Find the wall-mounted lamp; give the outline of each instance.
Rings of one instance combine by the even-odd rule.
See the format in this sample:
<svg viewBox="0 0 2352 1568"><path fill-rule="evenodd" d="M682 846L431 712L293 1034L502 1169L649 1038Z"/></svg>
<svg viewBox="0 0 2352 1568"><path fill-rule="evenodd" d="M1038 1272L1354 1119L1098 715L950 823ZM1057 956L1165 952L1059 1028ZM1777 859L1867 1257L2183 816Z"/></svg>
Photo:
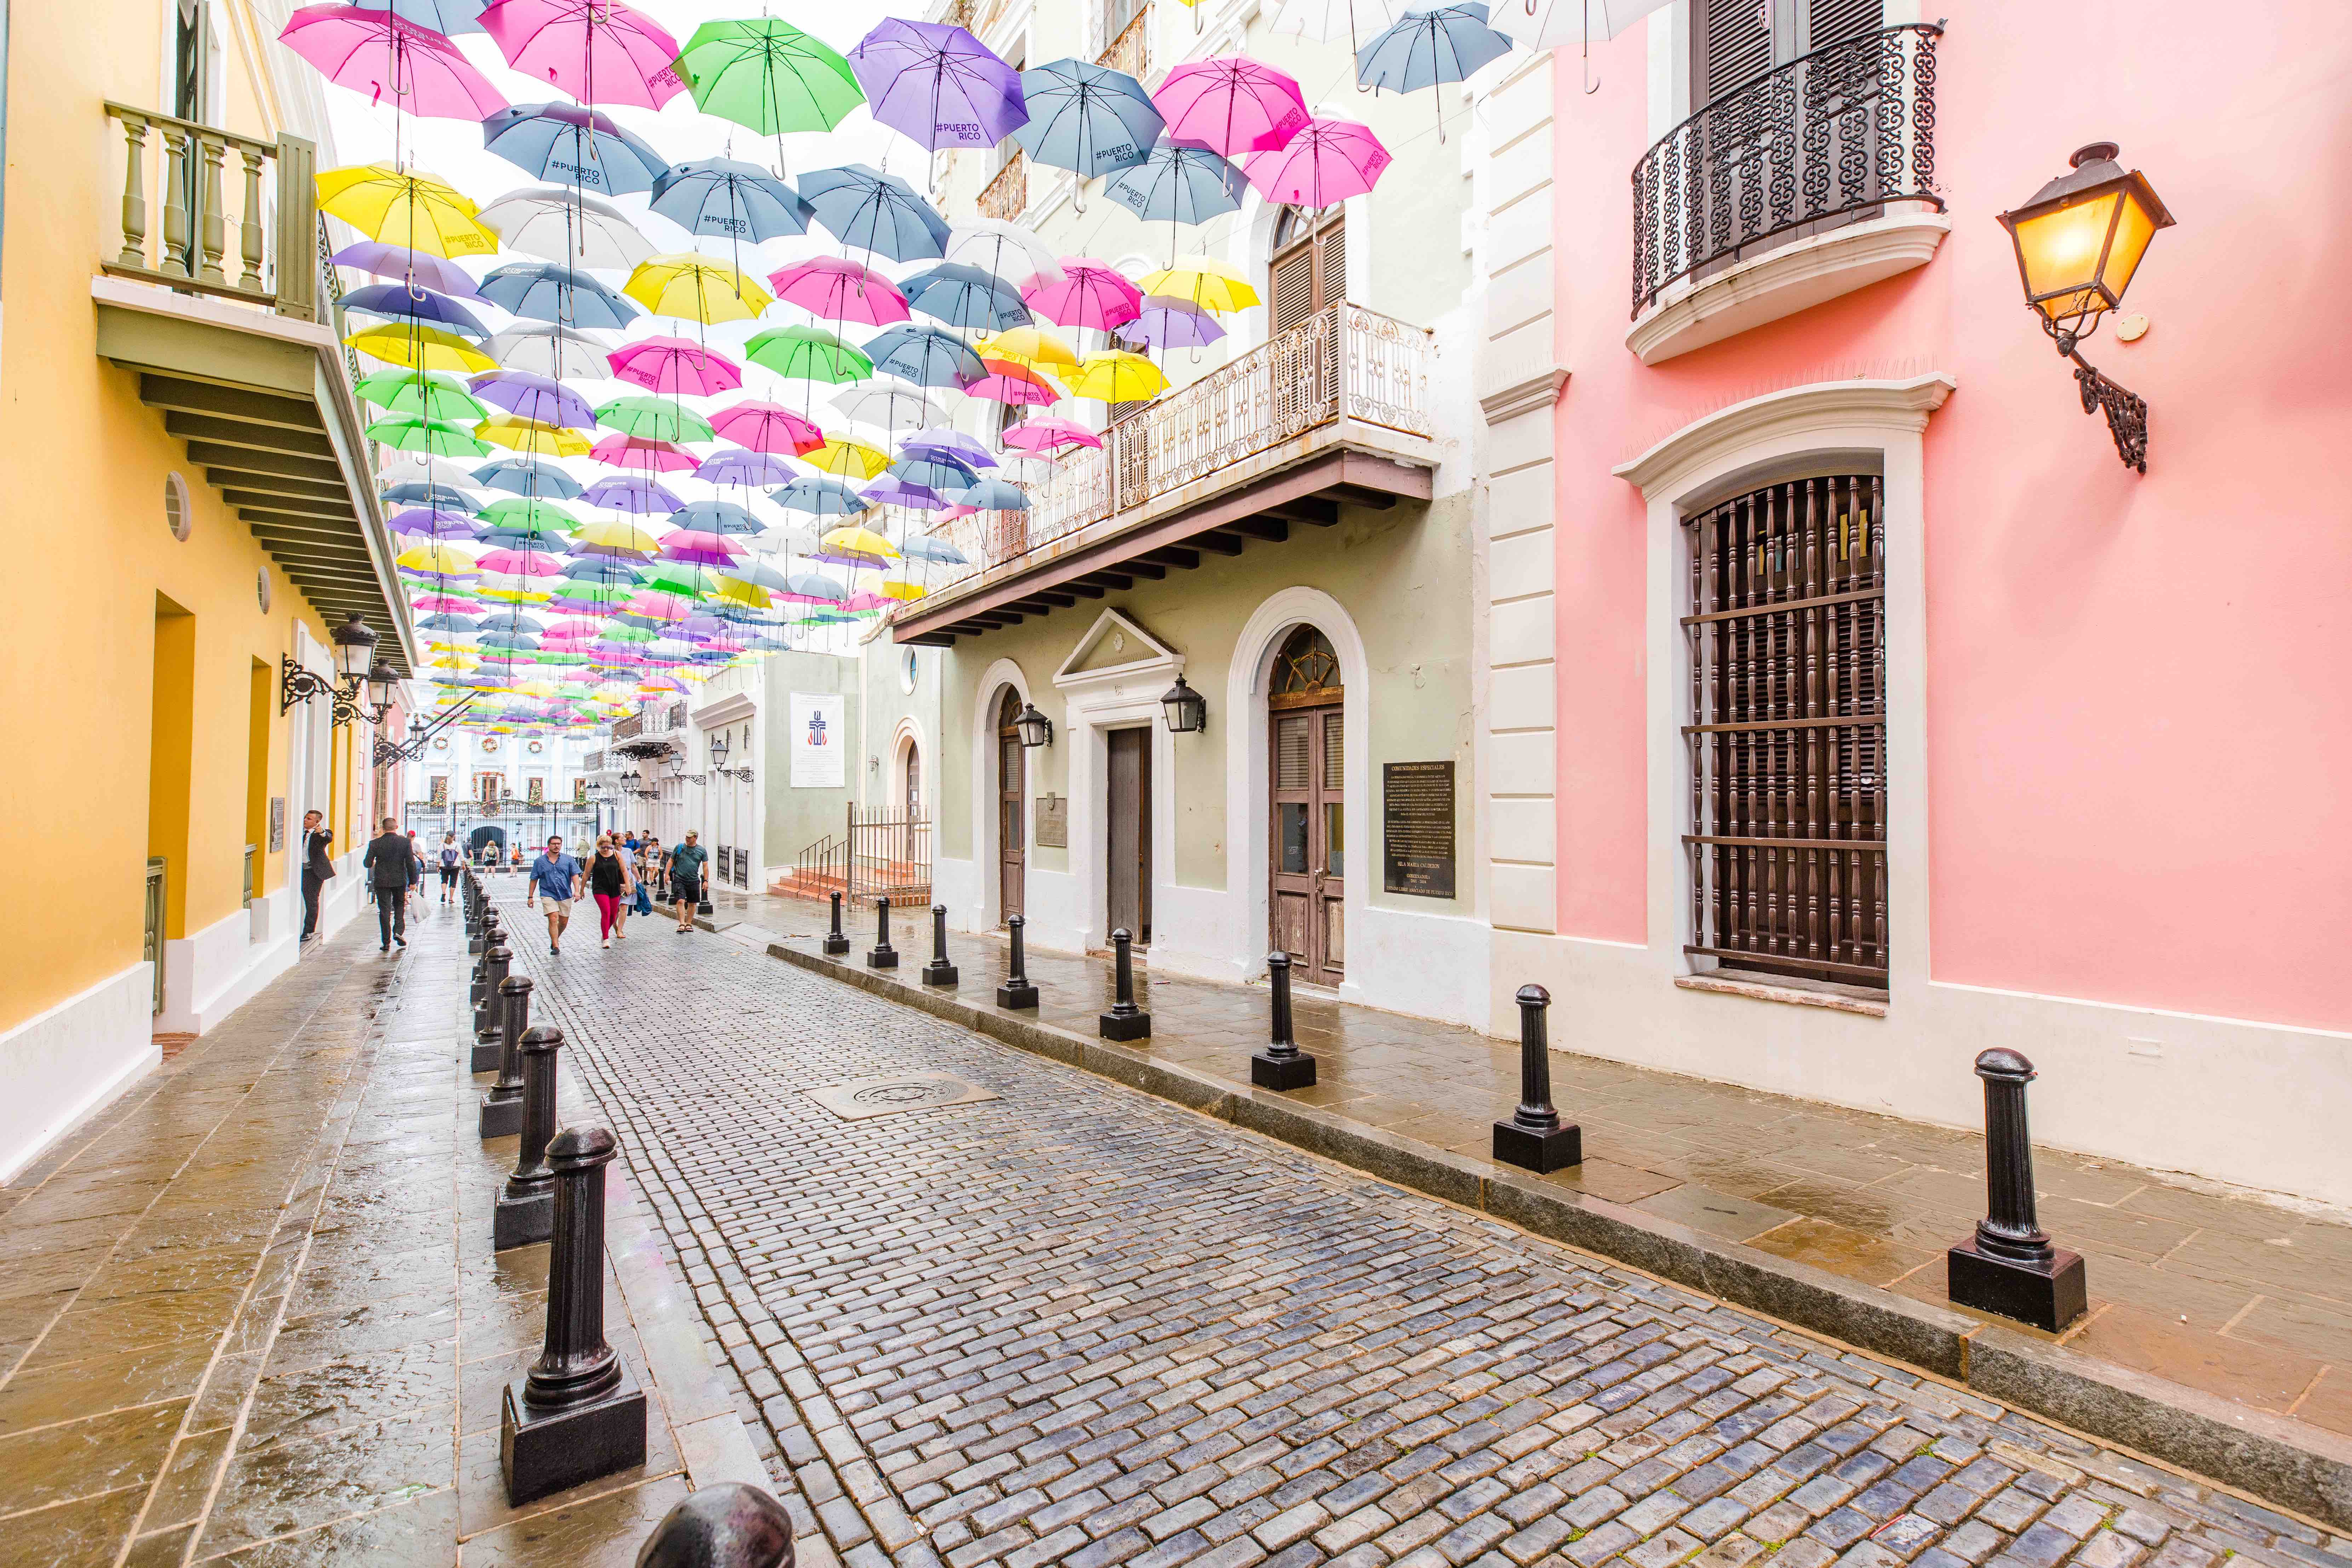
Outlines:
<svg viewBox="0 0 2352 1568"><path fill-rule="evenodd" d="M711 740L709 746L711 772L749 783L752 775L752 768L748 764L736 768L727 767L727 760L731 751L731 744L728 735L723 731Z"/></svg>
<svg viewBox="0 0 2352 1568"><path fill-rule="evenodd" d="M1024 702L1014 721L1021 745L1032 749L1051 745L1053 728L1050 720L1034 708L1034 704Z"/></svg>
<svg viewBox="0 0 2352 1568"><path fill-rule="evenodd" d="M377 634L366 626L360 613L354 610L331 636L339 680L331 680L316 675L288 656L281 656L281 716L295 704L323 694L331 700L332 725L348 726L362 717L358 700L361 688L370 676Z"/></svg>
<svg viewBox="0 0 2352 1568"><path fill-rule="evenodd" d="M1191 733L1204 731L1206 721L1206 700L1188 685L1180 673L1173 686L1160 698L1169 731L1174 733Z"/></svg>
<svg viewBox="0 0 2352 1568"><path fill-rule="evenodd" d="M2071 172L2046 184L2026 205L1999 216L2012 238L2026 300L2063 356L2073 362L2084 413L2104 412L2122 462L2146 473L2147 404L2085 363L2076 351L2078 342L2095 331L2101 317L2119 305L2155 232L2176 222L2141 174L2120 167L2117 144L2100 141L2074 153Z"/></svg>

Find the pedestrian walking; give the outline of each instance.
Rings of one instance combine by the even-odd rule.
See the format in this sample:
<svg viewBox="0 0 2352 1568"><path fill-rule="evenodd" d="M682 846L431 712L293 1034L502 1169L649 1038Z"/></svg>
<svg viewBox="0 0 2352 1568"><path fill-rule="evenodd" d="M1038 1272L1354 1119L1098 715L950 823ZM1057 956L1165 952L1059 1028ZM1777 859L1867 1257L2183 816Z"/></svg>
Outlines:
<svg viewBox="0 0 2352 1568"><path fill-rule="evenodd" d="M588 868L588 885L600 914L602 946L608 949L616 937L625 938L628 899L637 887L631 863L608 836L599 836Z"/></svg>
<svg viewBox="0 0 2352 1568"><path fill-rule="evenodd" d="M445 841L439 851L438 863L442 896L441 900L445 905L454 901L464 855L457 844L454 832L445 834Z"/></svg>
<svg viewBox="0 0 2352 1568"><path fill-rule="evenodd" d="M648 852L648 840L640 839L632 851L635 887L633 912L641 916L649 916L653 911L650 886L652 872Z"/></svg>
<svg viewBox="0 0 2352 1568"><path fill-rule="evenodd" d="M657 837L649 833L645 841L643 879L654 886L653 901L667 902L667 855Z"/></svg>
<svg viewBox="0 0 2352 1568"><path fill-rule="evenodd" d="M311 941L318 931L320 897L325 881L337 876L330 853L334 834L324 826L322 813L313 808L303 816L304 853L302 881L305 920L300 941Z"/></svg>
<svg viewBox="0 0 2352 1568"><path fill-rule="evenodd" d="M529 907L544 894L551 954L560 954L562 935L568 923L582 868L578 859L563 853L562 835L551 835L545 848L531 865L526 902Z"/></svg>
<svg viewBox="0 0 2352 1568"><path fill-rule="evenodd" d="M412 841L399 832L396 817L382 818L381 834L369 844L362 859L376 903L380 931L380 952L389 952L395 942L405 949L406 901L409 890L422 874Z"/></svg>
<svg viewBox="0 0 2352 1568"><path fill-rule="evenodd" d="M404 900L412 898L421 901L422 889L425 873L425 856L416 830L412 828L405 833L411 854L411 873L410 883L404 894Z"/></svg>
<svg viewBox="0 0 2352 1568"><path fill-rule="evenodd" d="M688 829L683 842L671 851L668 860L670 891L677 906L679 934L691 932L697 906L700 900L703 868L709 854L698 844L698 831Z"/></svg>

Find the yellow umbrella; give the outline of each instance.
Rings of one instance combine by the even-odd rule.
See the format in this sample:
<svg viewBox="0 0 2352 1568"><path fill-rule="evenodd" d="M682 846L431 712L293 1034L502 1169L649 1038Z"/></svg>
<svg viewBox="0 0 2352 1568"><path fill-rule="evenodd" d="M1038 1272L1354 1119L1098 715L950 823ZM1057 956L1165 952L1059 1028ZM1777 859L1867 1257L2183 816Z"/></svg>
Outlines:
<svg viewBox="0 0 2352 1568"><path fill-rule="evenodd" d="M528 418L503 415L491 416L475 427L475 435L482 440L522 453L560 458L582 455L592 450L592 443L583 432L546 425Z"/></svg>
<svg viewBox="0 0 2352 1568"><path fill-rule="evenodd" d="M1087 357L1073 373L1065 373L1060 378L1074 395L1110 402L1126 402L1148 399L1165 390L1169 383L1158 366L1143 355L1125 351L1109 351Z"/></svg>
<svg viewBox="0 0 2352 1568"><path fill-rule="evenodd" d="M574 542L610 550L624 550L651 553L658 550L659 542L632 522L624 519L593 521L583 525L572 534Z"/></svg>
<svg viewBox="0 0 2352 1568"><path fill-rule="evenodd" d="M823 536L821 543L824 550L867 555L887 559L898 559L899 552L879 534L858 525L845 525L831 530Z"/></svg>
<svg viewBox="0 0 2352 1568"><path fill-rule="evenodd" d="M1140 280L1144 294L1186 299L1204 310L1223 313L1259 304L1259 294L1239 271L1224 263L1202 256L1179 257L1170 268L1152 272Z"/></svg>
<svg viewBox="0 0 2352 1568"><path fill-rule="evenodd" d="M688 319L706 323L753 319L773 302L772 296L735 268L697 253L677 253L654 257L635 268L623 290L655 314Z"/></svg>
<svg viewBox="0 0 2352 1568"><path fill-rule="evenodd" d="M927 596L929 590L921 585L907 582L891 581L882 584L878 591L882 596L904 602L910 602Z"/></svg>
<svg viewBox="0 0 2352 1568"><path fill-rule="evenodd" d="M482 598L514 604L542 603L552 597L551 592L540 591L530 586L537 579L499 578L486 581L478 592Z"/></svg>
<svg viewBox="0 0 2352 1568"><path fill-rule="evenodd" d="M827 474L866 479L875 477L888 466L890 459L887 454L847 437L828 435L824 444L803 455L803 459Z"/></svg>
<svg viewBox="0 0 2352 1568"><path fill-rule="evenodd" d="M716 588L714 597L756 608L767 608L772 604L772 595L764 587L719 574L714 574Z"/></svg>
<svg viewBox="0 0 2352 1568"><path fill-rule="evenodd" d="M411 547L396 557L396 565L416 571L441 574L466 574L477 570L474 558L445 542L433 542Z"/></svg>
<svg viewBox="0 0 2352 1568"><path fill-rule="evenodd" d="M1019 327L980 341L973 347L982 357L1005 359L1034 368L1076 367L1079 359L1069 344L1056 335L1035 327Z"/></svg>
<svg viewBox="0 0 2352 1568"><path fill-rule="evenodd" d="M496 254L500 246L495 231L478 220L478 205L452 186L429 175L404 172L388 164L375 163L326 171L315 176L320 210L345 220L374 240L440 258Z"/></svg>
<svg viewBox="0 0 2352 1568"><path fill-rule="evenodd" d="M404 368L478 373L498 369L497 363L463 339L442 329L426 326L385 324L369 328L352 334L343 341L362 353Z"/></svg>

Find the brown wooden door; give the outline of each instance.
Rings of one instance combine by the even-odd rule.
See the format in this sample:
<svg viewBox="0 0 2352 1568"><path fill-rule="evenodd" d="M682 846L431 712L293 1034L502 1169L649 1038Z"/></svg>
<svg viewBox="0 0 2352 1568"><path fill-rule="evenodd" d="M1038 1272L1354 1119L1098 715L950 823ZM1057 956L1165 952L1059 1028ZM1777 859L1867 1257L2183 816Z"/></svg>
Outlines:
<svg viewBox="0 0 2352 1568"><path fill-rule="evenodd" d="M1107 876L1107 930L1127 929L1139 944L1150 942L1151 903L1151 787L1150 731L1148 727L1108 731L1108 761Z"/></svg>
<svg viewBox="0 0 2352 1568"><path fill-rule="evenodd" d="M1000 707L997 730L1000 858L1000 897L1001 919L1024 914L1025 856L1025 755L1013 721L1019 711L1019 702L1008 689Z"/></svg>
<svg viewBox="0 0 2352 1568"><path fill-rule="evenodd" d="M1343 714L1339 705L1277 709L1271 714L1271 744L1273 820L1271 831L1273 945L1292 955L1298 979L1334 985L1345 976L1344 886Z"/></svg>

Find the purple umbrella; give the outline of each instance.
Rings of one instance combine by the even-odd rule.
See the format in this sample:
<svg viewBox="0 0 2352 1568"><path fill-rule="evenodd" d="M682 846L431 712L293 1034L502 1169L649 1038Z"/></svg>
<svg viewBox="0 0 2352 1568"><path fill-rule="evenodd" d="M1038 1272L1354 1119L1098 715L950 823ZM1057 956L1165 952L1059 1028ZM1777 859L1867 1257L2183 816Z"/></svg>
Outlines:
<svg viewBox="0 0 2352 1568"><path fill-rule="evenodd" d="M686 503L664 487L643 475L623 475L603 479L588 489L582 498L583 503L641 516L669 514Z"/></svg>
<svg viewBox="0 0 2352 1568"><path fill-rule="evenodd" d="M495 370L476 376L469 381L468 387L478 399L518 416L561 428L593 430L597 423L593 409L585 399L556 380L532 373L514 370Z"/></svg>
<svg viewBox="0 0 2352 1568"><path fill-rule="evenodd" d="M402 247L364 240L343 247L330 258L335 265L352 268L380 277L414 281L423 287L461 298L480 298L475 279L455 263Z"/></svg>
<svg viewBox="0 0 2352 1568"><path fill-rule="evenodd" d="M784 483L795 477L795 471L776 457L739 448L725 448L704 459L691 477L712 484L770 485Z"/></svg>
<svg viewBox="0 0 2352 1568"><path fill-rule="evenodd" d="M923 510L943 510L950 504L933 489L894 476L887 475L859 493L869 505L895 504ZM811 559L825 560L830 558L819 553Z"/></svg>
<svg viewBox="0 0 2352 1568"><path fill-rule="evenodd" d="M472 520L460 513L417 508L401 511L390 520L388 526L394 531L438 540L478 538L484 531Z"/></svg>
<svg viewBox="0 0 2352 1568"><path fill-rule="evenodd" d="M1226 336L1225 330L1204 310L1183 299L1165 296L1147 296L1139 318L1117 329L1118 337L1131 343L1160 349L1203 347Z"/></svg>
<svg viewBox="0 0 2352 1568"><path fill-rule="evenodd" d="M848 56L850 66L865 92L875 119L931 149L992 147L1028 121L1020 73L993 54L969 31L956 26L887 18L876 26Z"/></svg>

